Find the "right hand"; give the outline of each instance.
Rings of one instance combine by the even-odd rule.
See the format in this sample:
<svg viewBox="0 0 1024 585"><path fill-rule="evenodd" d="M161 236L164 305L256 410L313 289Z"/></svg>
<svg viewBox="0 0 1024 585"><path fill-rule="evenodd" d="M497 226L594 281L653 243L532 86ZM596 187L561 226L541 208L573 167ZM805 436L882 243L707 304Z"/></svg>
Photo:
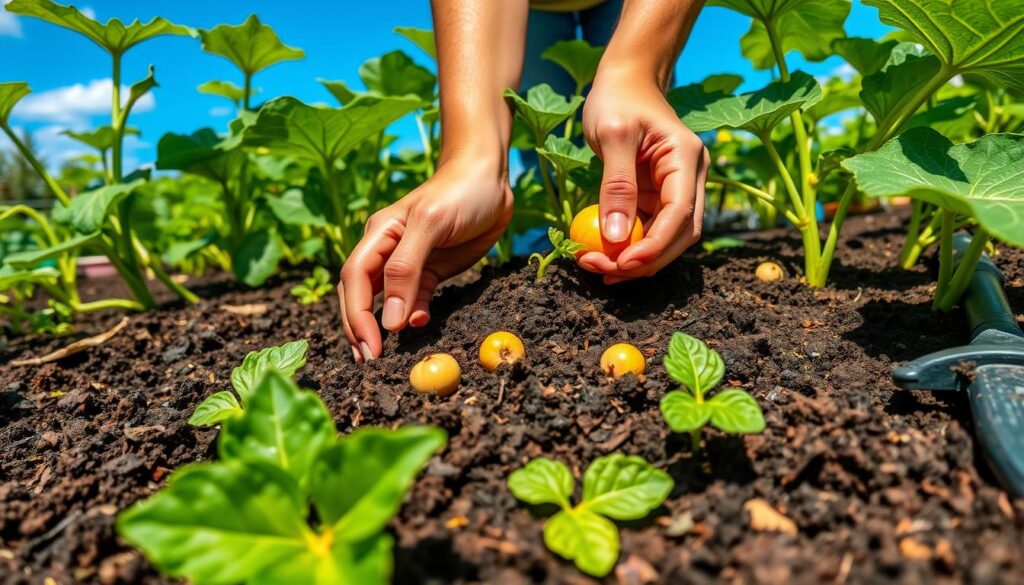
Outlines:
<svg viewBox="0 0 1024 585"><path fill-rule="evenodd" d="M373 313L374 296L383 290L382 326L389 331L398 331L409 325L422 328L430 320L429 302L439 283L468 269L487 253L507 227L512 215L513 197L503 165L486 165L478 158L465 157L448 160L441 165L434 176L397 202L374 214L367 221L363 236L343 266L338 291L345 334L351 344L356 362L377 358L382 350L382 337Z"/></svg>

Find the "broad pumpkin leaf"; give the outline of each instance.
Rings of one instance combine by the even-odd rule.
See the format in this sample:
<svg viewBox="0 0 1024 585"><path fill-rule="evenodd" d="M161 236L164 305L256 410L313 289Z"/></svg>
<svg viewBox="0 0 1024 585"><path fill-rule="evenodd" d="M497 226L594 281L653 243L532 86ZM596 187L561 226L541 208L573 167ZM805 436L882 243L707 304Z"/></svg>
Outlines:
<svg viewBox="0 0 1024 585"><path fill-rule="evenodd" d="M674 482L668 474L654 467L640 456L627 456L621 453L613 454L595 459L588 468L583 477L583 499L579 507L616 520L633 520L642 518L661 505L674 487Z"/></svg>
<svg viewBox="0 0 1024 585"><path fill-rule="evenodd" d="M335 81L322 78L317 79L338 101L342 105L348 104L362 93L351 89L346 82L339 80Z"/></svg>
<svg viewBox="0 0 1024 585"><path fill-rule="evenodd" d="M182 135L171 133L165 134L158 142L156 168L163 170L179 170L206 177L223 184L236 173L246 154L237 148L225 148L222 138L211 128L202 128L189 135Z"/></svg>
<svg viewBox="0 0 1024 585"><path fill-rule="evenodd" d="M243 411L234 394L230 391L224 389L209 396L198 405L188 420L188 423L194 426L210 426L241 415Z"/></svg>
<svg viewBox="0 0 1024 585"><path fill-rule="evenodd" d="M917 42L923 45L956 73L973 73L990 78L997 84L1024 91L1024 15L1019 1L965 0L863 0L864 4L878 9L880 21L904 30Z"/></svg>
<svg viewBox="0 0 1024 585"><path fill-rule="evenodd" d="M617 528L611 521L593 512L583 509L559 511L546 522L544 528L544 540L549 549L564 558L574 561L577 567L583 572L596 577L603 577L611 571L618 559L620 546Z"/></svg>
<svg viewBox="0 0 1024 585"><path fill-rule="evenodd" d="M177 266L190 257L204 248L214 243L220 239L219 233L215 230L212 230L202 237L187 241L176 242L168 246L162 257L164 262L172 266Z"/></svg>
<svg viewBox="0 0 1024 585"><path fill-rule="evenodd" d="M236 278L247 285L253 287L258 287L276 273L280 261L284 254L284 250L278 233L273 229L264 229L248 232L232 255L232 270Z"/></svg>
<svg viewBox="0 0 1024 585"><path fill-rule="evenodd" d="M921 126L928 126L945 136L960 140L971 138L977 127L974 115L979 103L979 95L962 95L940 101L930 108L924 109L913 116L906 124L906 129Z"/></svg>
<svg viewBox="0 0 1024 585"><path fill-rule="evenodd" d="M403 96L411 94L417 96L426 102L433 101L435 93L436 77L427 69L417 64L404 52L396 50L367 61L360 66L359 71L360 77L370 92L385 96Z"/></svg>
<svg viewBox="0 0 1024 585"><path fill-rule="evenodd" d="M853 37L835 39L832 43L832 47L835 52L844 59L862 76L867 76L878 72L886 65L894 48L899 43L895 40L879 41L869 38Z"/></svg>
<svg viewBox="0 0 1024 585"><path fill-rule="evenodd" d="M64 6L48 0L11 0L5 7L7 11L16 14L35 17L50 23L82 34L113 55L118 56L137 44L154 37L164 35L195 36L195 32L190 28L174 24L161 17L157 17L146 24L136 20L126 25L120 20L115 18L103 24L85 15L73 6Z"/></svg>
<svg viewBox="0 0 1024 585"><path fill-rule="evenodd" d="M545 141L544 147L536 149L536 153L552 163L559 173L567 174L573 170L588 167L595 155L592 149L587 145L579 147L569 140L549 134Z"/></svg>
<svg viewBox="0 0 1024 585"><path fill-rule="evenodd" d="M691 390L696 396L700 396L717 386L724 375L724 363L718 352L710 348L701 340L681 332L675 332L670 339L668 353L664 359L664 365L667 372L672 378Z"/></svg>
<svg viewBox="0 0 1024 585"><path fill-rule="evenodd" d="M530 88L526 93L525 99L514 91L510 89L505 89L504 96L511 99L515 109L516 114L533 134L534 141L540 142L544 140L550 132L571 116L575 114L584 101L581 96L573 96L568 99L556 93L546 82Z"/></svg>
<svg viewBox="0 0 1024 585"><path fill-rule="evenodd" d="M31 92L27 83L23 82L6 82L0 84L0 123L6 124L13 108L20 100Z"/></svg>
<svg viewBox="0 0 1024 585"><path fill-rule="evenodd" d="M200 93L222 97L232 101L235 105L239 105L243 102L245 95L244 89L229 81L211 80L200 85L196 88ZM255 95L263 91L258 88L250 88L250 95Z"/></svg>
<svg viewBox="0 0 1024 585"><path fill-rule="evenodd" d="M259 18L253 13L244 23L237 25L220 25L212 29L199 31L204 51L220 56L230 61L248 77L279 62L304 58L305 54L301 49L290 47L282 43L271 27L260 22Z"/></svg>
<svg viewBox="0 0 1024 585"><path fill-rule="evenodd" d="M283 223L293 225L308 225L324 227L330 225L328 218L331 213L330 204L320 190L289 188L279 196L266 196L264 200L275 216Z"/></svg>
<svg viewBox="0 0 1024 585"><path fill-rule="evenodd" d="M706 77L700 82L704 89L708 93L723 92L727 94L732 94L743 82L743 77L735 74L713 74Z"/></svg>
<svg viewBox="0 0 1024 585"><path fill-rule="evenodd" d="M1011 245L1024 248L1024 192L1020 188L1024 181L1024 134L990 134L969 143L955 145L947 138L927 127L909 129L874 152L862 154L844 161L842 166L852 173L860 190L870 197L907 196L929 202L951 211L973 217L993 236Z"/></svg>
<svg viewBox="0 0 1024 585"><path fill-rule="evenodd" d="M758 91L732 96L722 91L707 92L701 84L694 84L674 89L668 94L668 100L684 123L695 132L699 132L727 127L747 130L760 136L765 136L792 113L815 104L822 98L821 88L813 77L797 70L788 82L774 82Z"/></svg>
<svg viewBox="0 0 1024 585"><path fill-rule="evenodd" d="M419 99L411 97L360 96L341 108L320 108L307 105L291 97L277 98L265 104L260 110L255 123L245 129L245 143L254 146L266 146L278 154L291 155L321 163L329 163L337 160L368 138L376 135L396 120L420 107L422 103Z"/></svg>
<svg viewBox="0 0 1024 585"><path fill-rule="evenodd" d="M878 72L863 78L860 96L865 106L877 122L884 120L893 112L898 112L914 99L917 91L939 73L941 64L935 56L923 52L913 43L901 43L894 47L886 64Z"/></svg>
<svg viewBox="0 0 1024 585"><path fill-rule="evenodd" d="M394 32L404 37L412 42L436 61L437 57L436 50L436 43L433 31L411 27L395 27Z"/></svg>
<svg viewBox="0 0 1024 585"><path fill-rule="evenodd" d="M363 540L383 530L399 509L406 494L412 486L416 477L434 454L446 444L447 438L443 429L427 426L406 426L396 430L377 428L364 428L342 437L319 453L311 471L310 492L321 522L333 526L337 538L352 542Z"/></svg>
<svg viewBox="0 0 1024 585"><path fill-rule="evenodd" d="M694 396L687 391L677 390L666 393L660 402L660 410L667 424L672 431L678 433L684 433L703 428L709 421L712 414L706 402L697 402Z"/></svg>
<svg viewBox="0 0 1024 585"><path fill-rule="evenodd" d="M836 78L830 78L822 88L822 98L816 103L805 110L806 117L816 122L826 117L839 112L862 107L858 85Z"/></svg>
<svg viewBox="0 0 1024 585"><path fill-rule="evenodd" d="M553 62L564 68L580 89L593 82L601 59L606 47L598 46L593 46L585 40L579 39L558 41L541 54L542 58Z"/></svg>
<svg viewBox="0 0 1024 585"><path fill-rule="evenodd" d="M315 393L299 389L294 381L275 370L270 370L262 377L245 406L242 415L225 420L218 443L220 457L226 461L265 462L286 471L303 490L308 484L311 466L321 450L334 442L337 434L333 420L323 403Z"/></svg>
<svg viewBox="0 0 1024 585"><path fill-rule="evenodd" d="M523 467L509 474L508 483L509 489L516 498L533 505L552 504L568 507L570 498L573 492L574 480L570 470L564 463L543 457L539 457L531 460Z"/></svg>
<svg viewBox="0 0 1024 585"><path fill-rule="evenodd" d="M775 30L783 55L796 50L809 61L821 61L832 55L832 41L845 37L844 24L851 7L851 0L777 0L765 2L761 0L746 0L749 5L772 5L769 13L755 16L750 29L741 39L741 52L758 69L769 69L777 64L765 23L771 23ZM721 4L735 3L727 0Z"/></svg>
<svg viewBox="0 0 1024 585"><path fill-rule="evenodd" d="M54 220L65 225L72 227L80 233L88 234L101 230L110 212L110 208L129 196L147 182L141 178L130 182L104 186L80 194L72 198L69 206L55 205L52 214Z"/></svg>
<svg viewBox="0 0 1024 585"><path fill-rule="evenodd" d="M765 421L760 407L755 399L747 393L739 389L727 389L716 394L705 403L711 414L710 421L713 426L724 432L737 433L761 433L765 428Z"/></svg>
<svg viewBox="0 0 1024 585"><path fill-rule="evenodd" d="M276 346L269 347L248 353L240 366L234 368L231 375L231 384L240 397L243 405L247 403L254 391L256 386L268 371L274 370L288 377L292 377L306 364L308 348L308 341L303 339Z"/></svg>
<svg viewBox="0 0 1024 585"><path fill-rule="evenodd" d="M113 148L115 140L114 132L112 126L101 126L89 131L78 131L66 130L61 133L102 153ZM137 128L129 127L124 129L124 135L129 135L138 136L140 133Z"/></svg>
<svg viewBox="0 0 1024 585"><path fill-rule="evenodd" d="M96 242L102 235L98 232L78 235L71 238L64 240L59 244L45 249L24 251L8 255L3 258L3 263L17 269L33 269L41 262L56 258Z"/></svg>

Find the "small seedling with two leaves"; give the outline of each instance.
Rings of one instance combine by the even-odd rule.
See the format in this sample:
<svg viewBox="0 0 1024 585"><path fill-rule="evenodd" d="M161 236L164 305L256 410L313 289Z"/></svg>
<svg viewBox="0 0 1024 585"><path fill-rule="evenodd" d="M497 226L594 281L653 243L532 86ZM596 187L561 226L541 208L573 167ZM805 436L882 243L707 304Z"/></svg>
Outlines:
<svg viewBox="0 0 1024 585"><path fill-rule="evenodd" d="M640 457L615 453L594 460L583 476L583 499L573 507L571 500L575 482L570 470L564 463L543 457L535 458L522 468L510 474L508 481L510 491L519 499L531 505L553 504L562 508L544 525L544 540L549 549L562 557L574 561L579 570L596 577L603 577L611 571L619 556L620 544L618 530L612 520L640 520L662 504L674 487L674 482L668 474L652 466Z"/></svg>
<svg viewBox="0 0 1024 585"><path fill-rule="evenodd" d="M529 257L528 261L531 265L535 259L538 261L537 281L541 281L544 277L546 269L554 260L559 258L574 259L576 253L584 249L584 245L570 239L566 238L563 232L553 227L549 227L548 232L549 239L553 247L552 251L545 256L539 253L534 253Z"/></svg>
<svg viewBox="0 0 1024 585"><path fill-rule="evenodd" d="M322 298L333 290L330 274L328 270L319 266L314 269L312 276L305 278L302 284L294 287L290 289L290 293L298 299L301 304L306 305L310 305L319 302Z"/></svg>
<svg viewBox="0 0 1024 585"><path fill-rule="evenodd" d="M761 433L765 428L765 421L760 407L754 398L744 391L737 388L732 388L707 396L723 379L725 368L720 354L698 339L680 332L675 332L670 339L668 354L664 360L664 366L670 377L681 384L683 388L667 393L661 400L660 409L667 424L674 433L690 433L692 449L697 454L700 450L701 431L708 423L721 431L733 433Z"/></svg>

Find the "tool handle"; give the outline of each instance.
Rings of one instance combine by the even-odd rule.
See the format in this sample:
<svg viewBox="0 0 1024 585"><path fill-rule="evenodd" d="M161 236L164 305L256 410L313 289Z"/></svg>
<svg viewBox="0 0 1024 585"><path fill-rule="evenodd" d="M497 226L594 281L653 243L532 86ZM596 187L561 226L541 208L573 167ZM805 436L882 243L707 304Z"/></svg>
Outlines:
<svg viewBox="0 0 1024 585"><path fill-rule="evenodd" d="M1017 365L993 364L977 367L975 379L967 390L975 423L975 430L984 447L984 452L995 473L1012 494L1018 497L1024 497L1024 367Z"/></svg>
<svg viewBox="0 0 1024 585"><path fill-rule="evenodd" d="M970 339L973 340L986 330L997 330L1013 335L1024 337L1024 333L1017 324L1014 314L1008 303L1003 290L1005 280L1001 272L986 254L982 254L966 290L961 300L961 304L965 311L970 331ZM957 257L961 256L970 244L972 238L962 231L954 237L954 247Z"/></svg>

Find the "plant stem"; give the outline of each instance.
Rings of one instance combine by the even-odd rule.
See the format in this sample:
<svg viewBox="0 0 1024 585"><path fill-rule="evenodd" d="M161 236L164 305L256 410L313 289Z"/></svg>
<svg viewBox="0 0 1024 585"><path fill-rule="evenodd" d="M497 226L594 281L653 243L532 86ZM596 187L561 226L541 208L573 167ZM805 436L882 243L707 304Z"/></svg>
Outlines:
<svg viewBox="0 0 1024 585"><path fill-rule="evenodd" d="M943 295L937 295L933 304L933 310L948 312L958 303L973 276L977 264L989 241L989 235L984 229L979 227L974 234L970 245L963 255Z"/></svg>
<svg viewBox="0 0 1024 585"><path fill-rule="evenodd" d="M131 267L125 263L121 257L116 253L110 242L105 238L101 238L97 240L97 246L112 263L127 285L136 299L144 309L150 309L156 306L155 302L144 281L137 265Z"/></svg>
<svg viewBox="0 0 1024 585"><path fill-rule="evenodd" d="M701 437L702 429L698 428L690 431L691 447L691 451L695 456L699 456L701 453Z"/></svg>
<svg viewBox="0 0 1024 585"><path fill-rule="evenodd" d="M906 102L903 108L889 114L882 123L879 123L879 130L869 143L865 150L867 152L875 150L896 134L902 127L933 94L944 85L957 73L943 64L938 73L916 92L912 98Z"/></svg>
<svg viewBox="0 0 1024 585"><path fill-rule="evenodd" d="M249 111L250 109L250 105L252 89L252 73L244 72L243 101L243 106L244 110Z"/></svg>
<svg viewBox="0 0 1024 585"><path fill-rule="evenodd" d="M947 210L943 210L942 214L940 238L940 257L939 272L937 281L936 298L938 300L944 297L953 273L953 236L955 217L955 213Z"/></svg>
<svg viewBox="0 0 1024 585"><path fill-rule="evenodd" d="M790 197L791 203L797 216L801 221L809 217L804 208L800 193L795 184L784 162L775 147L771 139L770 134L758 136L764 146L769 157L775 166L777 171L783 182Z"/></svg>
<svg viewBox="0 0 1024 585"><path fill-rule="evenodd" d="M729 186L739 189L783 213L787 219L797 227L802 227L805 221L800 219L788 209L782 205L771 195L764 191L745 183L717 175L713 175L706 178L706 183L710 185L719 185L723 187ZM725 197L724 189L721 197Z"/></svg>
<svg viewBox="0 0 1024 585"><path fill-rule="evenodd" d="M135 311L142 311L146 308L139 302L126 299L122 299L114 298L88 302L84 303L78 302L69 303L73 310L80 313L90 312L108 309L125 309Z"/></svg>

